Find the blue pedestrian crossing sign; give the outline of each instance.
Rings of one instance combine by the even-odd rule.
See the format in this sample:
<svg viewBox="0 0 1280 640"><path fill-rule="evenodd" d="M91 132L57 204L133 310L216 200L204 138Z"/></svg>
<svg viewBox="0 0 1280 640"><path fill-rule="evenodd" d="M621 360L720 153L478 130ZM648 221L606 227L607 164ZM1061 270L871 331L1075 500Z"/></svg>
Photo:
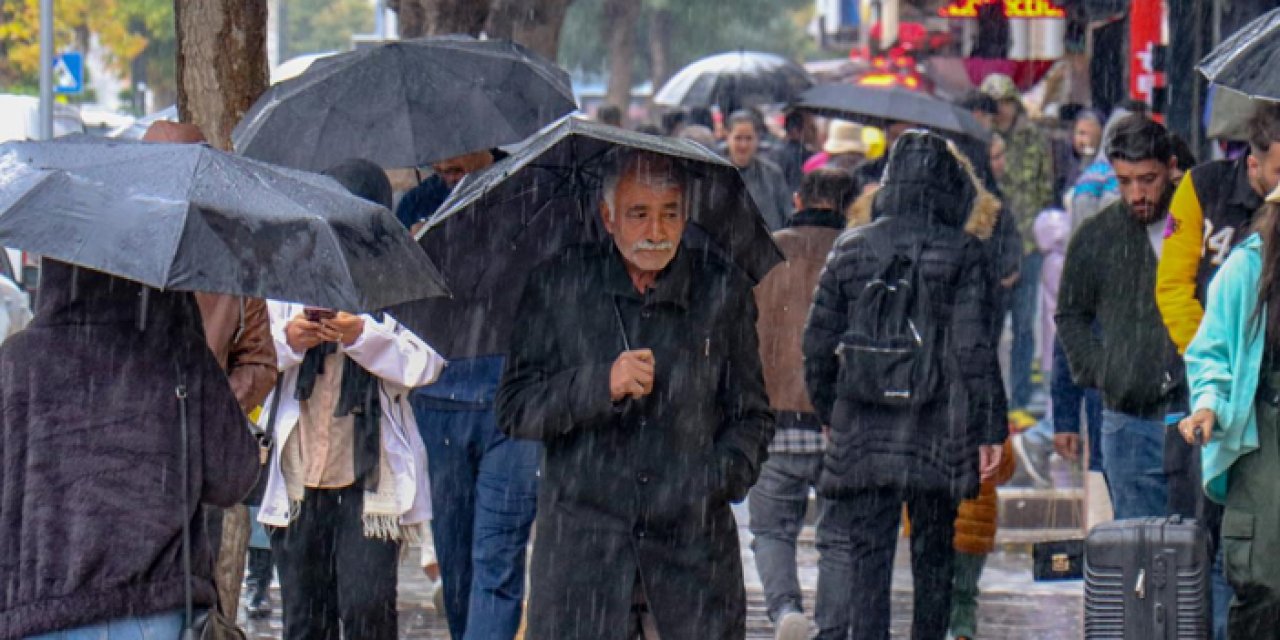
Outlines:
<svg viewBox="0 0 1280 640"><path fill-rule="evenodd" d="M53 81L55 93L62 94L78 94L84 91L84 67L83 54L79 52L66 52L55 57L53 64Z"/></svg>

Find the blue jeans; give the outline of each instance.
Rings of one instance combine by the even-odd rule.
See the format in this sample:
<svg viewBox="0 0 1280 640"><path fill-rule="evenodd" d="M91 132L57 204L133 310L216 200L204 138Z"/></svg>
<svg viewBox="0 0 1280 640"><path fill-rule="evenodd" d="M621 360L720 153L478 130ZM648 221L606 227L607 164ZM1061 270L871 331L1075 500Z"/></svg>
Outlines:
<svg viewBox="0 0 1280 640"><path fill-rule="evenodd" d="M1144 419L1106 409L1103 413L1102 435L1103 467L1110 489L1116 520L1167 515L1168 490L1163 461L1165 426L1163 419Z"/></svg>
<svg viewBox="0 0 1280 640"><path fill-rule="evenodd" d="M775 622L786 609L793 607L798 611L803 611L802 594L797 571L796 545L808 505L810 489L816 485L822 462L822 453L799 454L775 453L770 455L761 469L759 478L748 494L749 528L753 536L751 545L763 588L769 619ZM821 510L821 498L817 506Z"/></svg>
<svg viewBox="0 0 1280 640"><path fill-rule="evenodd" d="M1103 460L1101 444L1102 406L1101 393L1096 389L1080 387L1072 380L1067 359L1060 340L1055 339L1054 345L1053 368L1050 379L1050 393L1052 400L1053 420L1054 433L1081 433L1081 413L1080 406L1083 401L1090 460L1089 470L1101 472Z"/></svg>
<svg viewBox="0 0 1280 640"><path fill-rule="evenodd" d="M433 507L432 531L443 583L448 624L453 638L498 640L514 638L522 619L525 582L525 556L537 503L538 472L542 450L539 442L510 439L498 430L492 404L451 402L423 395L420 389L411 399L428 455Z"/></svg>
<svg viewBox="0 0 1280 640"><path fill-rule="evenodd" d="M1019 273L1019 279L1015 285L1012 294L1011 315L1012 341L1010 357L1010 382L1011 388L1010 409L1024 409L1030 402L1033 390L1031 379L1031 367L1035 352L1035 325L1039 302L1039 282L1043 256L1036 250L1023 257Z"/></svg>
<svg viewBox="0 0 1280 640"><path fill-rule="evenodd" d="M103 622L36 636L30 636L25 640L176 640L181 635L184 624L184 612L180 609L141 617L122 617Z"/></svg>

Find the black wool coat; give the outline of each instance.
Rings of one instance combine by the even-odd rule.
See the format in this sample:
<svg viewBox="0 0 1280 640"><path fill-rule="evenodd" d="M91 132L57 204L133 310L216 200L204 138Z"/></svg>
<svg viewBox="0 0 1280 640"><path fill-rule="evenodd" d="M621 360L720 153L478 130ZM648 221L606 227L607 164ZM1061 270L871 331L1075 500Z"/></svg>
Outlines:
<svg viewBox="0 0 1280 640"><path fill-rule="evenodd" d="M139 328L143 286L45 259L35 321L0 347L0 639L19 638L97 623L124 616L146 616L184 606L184 576L180 555L183 518L191 522L195 605L209 608L216 600L208 542L199 512L201 502L225 508L237 504L251 489L258 476L258 448L224 373L207 347L196 303L192 294L148 291L145 327ZM181 451L176 388L179 367L188 390L190 484L182 486L179 473ZM191 512L181 511L184 492Z"/></svg>
<svg viewBox="0 0 1280 640"><path fill-rule="evenodd" d="M990 329L992 309L988 259L981 241L964 228L981 227L985 236L995 227L997 200L968 208L960 195L913 184L884 187L874 198L873 222L845 232L837 241L820 278L803 343L806 384L820 418L832 429L818 488L824 495L838 497L862 490L888 488L948 493L956 500L975 497L979 486L978 445L1003 443L1007 435L1006 402ZM946 399L911 410L871 404L836 397L839 364L836 351L855 314L858 296L882 268L871 243L878 243L880 253L910 255L912 245L924 242L921 271L929 289L934 325L943 328L942 348Z"/></svg>
<svg viewBox="0 0 1280 640"><path fill-rule="evenodd" d="M745 596L737 529L729 502L742 499L756 479L774 427L761 373L751 283L738 269L697 250L684 247L645 296L636 291L613 244L576 248L536 269L525 289L496 406L500 428L514 437L538 439L545 445L533 557L527 637L531 640L624 638L635 587L641 584L663 640L707 640L741 638L745 632ZM609 385L612 362L627 349L652 349L656 362L655 387L646 398L611 403Z"/></svg>

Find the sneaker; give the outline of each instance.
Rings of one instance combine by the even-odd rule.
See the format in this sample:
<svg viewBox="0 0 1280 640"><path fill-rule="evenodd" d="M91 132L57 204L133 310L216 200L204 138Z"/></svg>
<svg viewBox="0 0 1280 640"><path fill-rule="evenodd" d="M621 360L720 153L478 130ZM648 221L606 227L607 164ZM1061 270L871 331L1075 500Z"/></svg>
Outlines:
<svg viewBox="0 0 1280 640"><path fill-rule="evenodd" d="M445 612L445 595L442 581L435 581L431 599L433 605L437 614L443 616Z"/></svg>
<svg viewBox="0 0 1280 640"><path fill-rule="evenodd" d="M270 598L266 587L254 584L250 588L248 594L248 603L246 610L248 618L257 620L262 619L269 618L272 610L270 602Z"/></svg>
<svg viewBox="0 0 1280 640"><path fill-rule="evenodd" d="M1012 437L1012 446L1021 468L1038 488L1048 488L1052 486L1048 453L1038 451L1035 447L1034 443L1030 443L1026 434L1020 433Z"/></svg>
<svg viewBox="0 0 1280 640"><path fill-rule="evenodd" d="M809 637L810 628L808 620L802 612L792 610L782 615L778 621L776 631L775 640L807 640Z"/></svg>
<svg viewBox="0 0 1280 640"><path fill-rule="evenodd" d="M1014 433L1020 433L1034 427L1038 421L1031 413L1024 409L1016 409L1008 412L1008 418L1010 427Z"/></svg>

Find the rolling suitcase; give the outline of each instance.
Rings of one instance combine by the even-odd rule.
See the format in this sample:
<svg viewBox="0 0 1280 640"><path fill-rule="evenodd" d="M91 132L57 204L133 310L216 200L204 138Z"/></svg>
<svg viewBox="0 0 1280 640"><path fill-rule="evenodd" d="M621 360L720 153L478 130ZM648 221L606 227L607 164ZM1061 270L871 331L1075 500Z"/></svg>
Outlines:
<svg viewBox="0 0 1280 640"><path fill-rule="evenodd" d="M1085 546L1085 637L1090 640L1200 640L1209 637L1211 601L1209 575L1210 567L1205 533L1195 521L1173 516L1166 518L1146 518L1115 521L1096 526L1089 534Z"/></svg>

